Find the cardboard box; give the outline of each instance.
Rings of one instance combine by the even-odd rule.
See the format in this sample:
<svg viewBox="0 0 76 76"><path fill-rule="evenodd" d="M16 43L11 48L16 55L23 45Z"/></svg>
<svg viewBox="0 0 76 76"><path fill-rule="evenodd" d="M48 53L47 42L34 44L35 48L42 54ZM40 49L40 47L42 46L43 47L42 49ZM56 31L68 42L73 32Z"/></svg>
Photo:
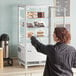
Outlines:
<svg viewBox="0 0 76 76"><path fill-rule="evenodd" d="M3 69L3 48L0 48L0 69Z"/></svg>

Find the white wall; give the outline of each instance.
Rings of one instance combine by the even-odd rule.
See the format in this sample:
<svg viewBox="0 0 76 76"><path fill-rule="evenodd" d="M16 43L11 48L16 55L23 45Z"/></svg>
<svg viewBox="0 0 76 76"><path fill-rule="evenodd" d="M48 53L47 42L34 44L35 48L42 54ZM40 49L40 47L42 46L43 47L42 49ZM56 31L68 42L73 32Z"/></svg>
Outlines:
<svg viewBox="0 0 76 76"><path fill-rule="evenodd" d="M53 3L52 0L0 0L0 35L4 34L2 33L7 33L8 34L10 39L9 42L9 48L10 56L14 57L17 56L17 52L18 40L18 8L17 10L18 5L37 5L35 4L39 5L37 4L42 5L49 5L47 4L51 5Z"/></svg>
<svg viewBox="0 0 76 76"><path fill-rule="evenodd" d="M70 4L71 2L71 8L70 6L71 10L70 8L71 12L71 31L72 41L72 45L75 46L76 49L76 0L71 0Z"/></svg>

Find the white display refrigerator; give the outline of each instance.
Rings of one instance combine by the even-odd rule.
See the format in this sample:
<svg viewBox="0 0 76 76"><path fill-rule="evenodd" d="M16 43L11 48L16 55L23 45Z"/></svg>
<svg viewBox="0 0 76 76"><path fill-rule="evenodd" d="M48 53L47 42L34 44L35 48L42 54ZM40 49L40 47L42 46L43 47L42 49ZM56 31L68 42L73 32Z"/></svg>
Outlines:
<svg viewBox="0 0 76 76"><path fill-rule="evenodd" d="M19 28L18 33L19 33L19 37L18 52L18 56L19 64L21 64L25 66L27 68L29 66L45 65L46 59L46 55L45 55L41 53L37 52L37 50L32 46L30 38L28 37L28 33L30 32L34 33L33 34L36 38L37 39L42 43L46 45L49 44L50 44L51 40L53 40L52 36L53 32L51 30L55 29L54 28L54 26L51 27L51 25L54 25L54 17L55 17L53 12L55 11L55 7L53 11L52 12L51 7L52 9L54 8L47 5L33 5L35 6L31 5L26 5L28 6L20 6L18 7L19 13L18 15L19 19L19 25L18 23Z"/></svg>

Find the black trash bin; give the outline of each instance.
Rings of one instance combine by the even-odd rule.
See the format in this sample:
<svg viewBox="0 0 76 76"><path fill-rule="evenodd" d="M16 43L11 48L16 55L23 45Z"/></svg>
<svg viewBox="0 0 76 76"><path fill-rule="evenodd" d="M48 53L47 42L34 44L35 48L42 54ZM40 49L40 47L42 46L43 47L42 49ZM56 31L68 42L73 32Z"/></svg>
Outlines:
<svg viewBox="0 0 76 76"><path fill-rule="evenodd" d="M8 50L9 46L8 48L9 37L8 34L2 34L0 38L1 44L2 49L3 47L3 53L4 63L5 61L4 65L13 65L13 61L9 56L9 48ZM7 62L7 63L6 64L6 62Z"/></svg>

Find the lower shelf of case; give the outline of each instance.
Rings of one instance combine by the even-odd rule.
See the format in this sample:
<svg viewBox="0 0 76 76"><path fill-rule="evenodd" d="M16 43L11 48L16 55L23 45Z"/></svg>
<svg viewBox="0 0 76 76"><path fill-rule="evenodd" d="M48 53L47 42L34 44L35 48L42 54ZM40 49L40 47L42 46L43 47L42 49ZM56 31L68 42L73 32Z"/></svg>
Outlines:
<svg viewBox="0 0 76 76"><path fill-rule="evenodd" d="M36 66L41 65L45 65L45 62L47 61L28 61L26 62L20 59L18 59L20 65L22 65L26 67L27 65L27 67L30 66Z"/></svg>

